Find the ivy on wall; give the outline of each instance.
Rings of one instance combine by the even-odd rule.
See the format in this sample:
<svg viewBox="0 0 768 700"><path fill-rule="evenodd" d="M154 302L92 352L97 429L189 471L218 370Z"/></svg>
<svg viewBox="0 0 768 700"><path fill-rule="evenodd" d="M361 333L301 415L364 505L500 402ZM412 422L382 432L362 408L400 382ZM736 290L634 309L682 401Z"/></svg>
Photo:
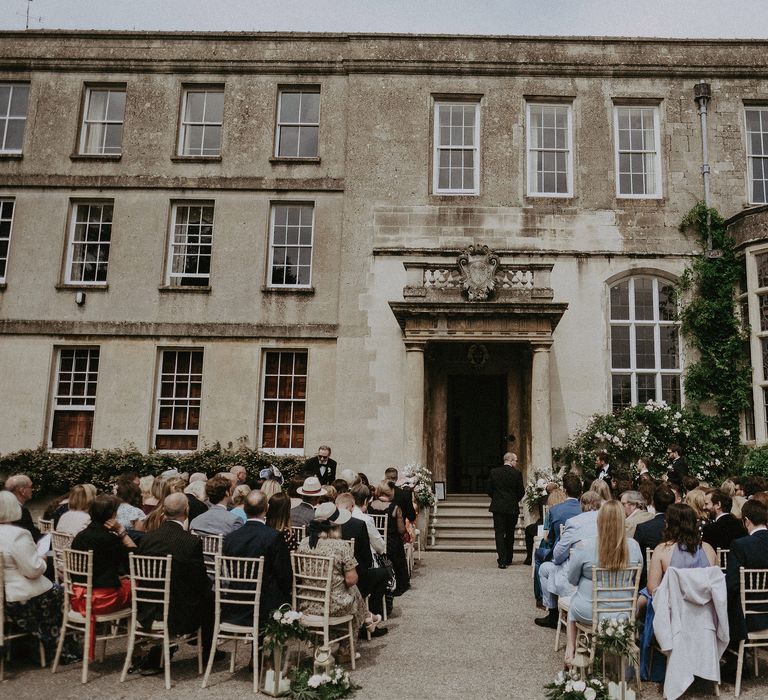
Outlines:
<svg viewBox="0 0 768 700"><path fill-rule="evenodd" d="M728 233L724 220L714 208L707 209L703 203L698 203L683 219L680 229L697 231L705 250L709 233L713 248L721 253L717 258L700 254L682 277L680 284L681 292L691 292L691 298L681 311L682 333L688 344L698 352L700 358L688 366L685 376L685 390L688 403L712 407L738 442L740 415L748 408L751 389L751 366L747 346L748 337L734 311L735 296L743 262L736 258L733 240Z"/></svg>

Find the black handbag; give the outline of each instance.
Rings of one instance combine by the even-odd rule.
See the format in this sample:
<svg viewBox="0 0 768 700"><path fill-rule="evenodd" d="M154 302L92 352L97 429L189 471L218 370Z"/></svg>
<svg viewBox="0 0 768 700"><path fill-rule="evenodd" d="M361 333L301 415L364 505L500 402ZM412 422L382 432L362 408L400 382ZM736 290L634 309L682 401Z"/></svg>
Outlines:
<svg viewBox="0 0 768 700"><path fill-rule="evenodd" d="M396 577L392 563L390 559L386 553L381 554L377 553L374 553L374 561L377 568L382 568L386 570L388 577L386 589L387 593L391 593L396 589L397 585Z"/></svg>

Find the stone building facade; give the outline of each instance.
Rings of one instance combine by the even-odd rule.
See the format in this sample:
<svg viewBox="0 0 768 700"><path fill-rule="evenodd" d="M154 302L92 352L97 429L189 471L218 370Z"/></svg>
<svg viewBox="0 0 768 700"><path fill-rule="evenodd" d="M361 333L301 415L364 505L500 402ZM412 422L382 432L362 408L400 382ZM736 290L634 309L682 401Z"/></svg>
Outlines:
<svg viewBox="0 0 768 700"><path fill-rule="evenodd" d="M593 413L648 399L680 400L685 354L667 292L700 247L677 226L702 194L702 128L692 89L702 79L712 85L708 130L712 202L725 216L751 215L767 202L761 155L768 152L768 90L764 75L765 42L306 34L168 34L164 33L3 32L0 60L0 452L45 445L61 450L135 445L139 449L188 450L217 440L309 455L326 442L339 462L378 476L387 465L421 461L453 492L481 492L486 471L510 447L519 452L525 467L549 465L551 451ZM767 440L762 400L762 335L754 339L757 440ZM760 296L756 290L752 311L759 326Z"/></svg>

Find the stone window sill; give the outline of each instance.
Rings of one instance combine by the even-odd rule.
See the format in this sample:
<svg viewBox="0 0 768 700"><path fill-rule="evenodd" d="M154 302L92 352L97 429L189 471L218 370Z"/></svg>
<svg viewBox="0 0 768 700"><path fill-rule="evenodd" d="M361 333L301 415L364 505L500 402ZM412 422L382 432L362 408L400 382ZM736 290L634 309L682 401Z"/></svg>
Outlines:
<svg viewBox="0 0 768 700"><path fill-rule="evenodd" d="M21 160L23 157L23 153L12 153L0 152L0 160Z"/></svg>
<svg viewBox="0 0 768 700"><path fill-rule="evenodd" d="M201 293L206 294L211 292L211 286L186 286L180 285L178 286L164 285L157 288L162 293L172 293L176 292L187 293Z"/></svg>
<svg viewBox="0 0 768 700"><path fill-rule="evenodd" d="M269 162L275 164L299 164L303 163L310 164L318 164L322 161L320 157L282 157L274 156L269 158Z"/></svg>
<svg viewBox="0 0 768 700"><path fill-rule="evenodd" d="M74 153L69 156L72 161L93 161L114 162L118 162L122 159L122 154L88 154Z"/></svg>
<svg viewBox="0 0 768 700"><path fill-rule="evenodd" d="M5 282L0 282L0 292L5 290L7 287L7 283Z"/></svg>
<svg viewBox="0 0 768 700"><path fill-rule="evenodd" d="M316 292L314 287L270 287L265 285L260 288L263 293L289 294L308 295L312 295Z"/></svg>
<svg viewBox="0 0 768 700"><path fill-rule="evenodd" d="M171 157L171 161L177 163L218 163L222 162L222 155L212 156L175 155Z"/></svg>
<svg viewBox="0 0 768 700"><path fill-rule="evenodd" d="M99 292L106 292L109 288L109 284L88 284L66 283L60 283L55 285L56 290L69 291L79 291L88 292L92 291Z"/></svg>

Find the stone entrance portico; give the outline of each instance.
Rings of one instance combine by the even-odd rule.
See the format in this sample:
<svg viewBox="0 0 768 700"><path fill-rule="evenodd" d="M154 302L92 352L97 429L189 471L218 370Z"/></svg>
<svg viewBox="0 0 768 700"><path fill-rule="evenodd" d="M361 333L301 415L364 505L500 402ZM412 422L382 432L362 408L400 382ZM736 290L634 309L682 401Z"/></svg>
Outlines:
<svg viewBox="0 0 768 700"><path fill-rule="evenodd" d="M469 248L459 256L454 267L443 263L404 263L408 281L403 291L403 301L391 301L390 306L402 330L406 353L404 430L407 461L427 463L432 467L435 481L445 481L450 473L450 436L448 395L449 377L495 376L506 380L506 428L499 437L498 452L512 449L520 453L525 466L545 467L551 463L550 372L549 362L554 330L568 305L555 301L550 282L552 264L504 262L485 246ZM449 480L448 489L458 487ZM469 490L479 490L475 483Z"/></svg>

